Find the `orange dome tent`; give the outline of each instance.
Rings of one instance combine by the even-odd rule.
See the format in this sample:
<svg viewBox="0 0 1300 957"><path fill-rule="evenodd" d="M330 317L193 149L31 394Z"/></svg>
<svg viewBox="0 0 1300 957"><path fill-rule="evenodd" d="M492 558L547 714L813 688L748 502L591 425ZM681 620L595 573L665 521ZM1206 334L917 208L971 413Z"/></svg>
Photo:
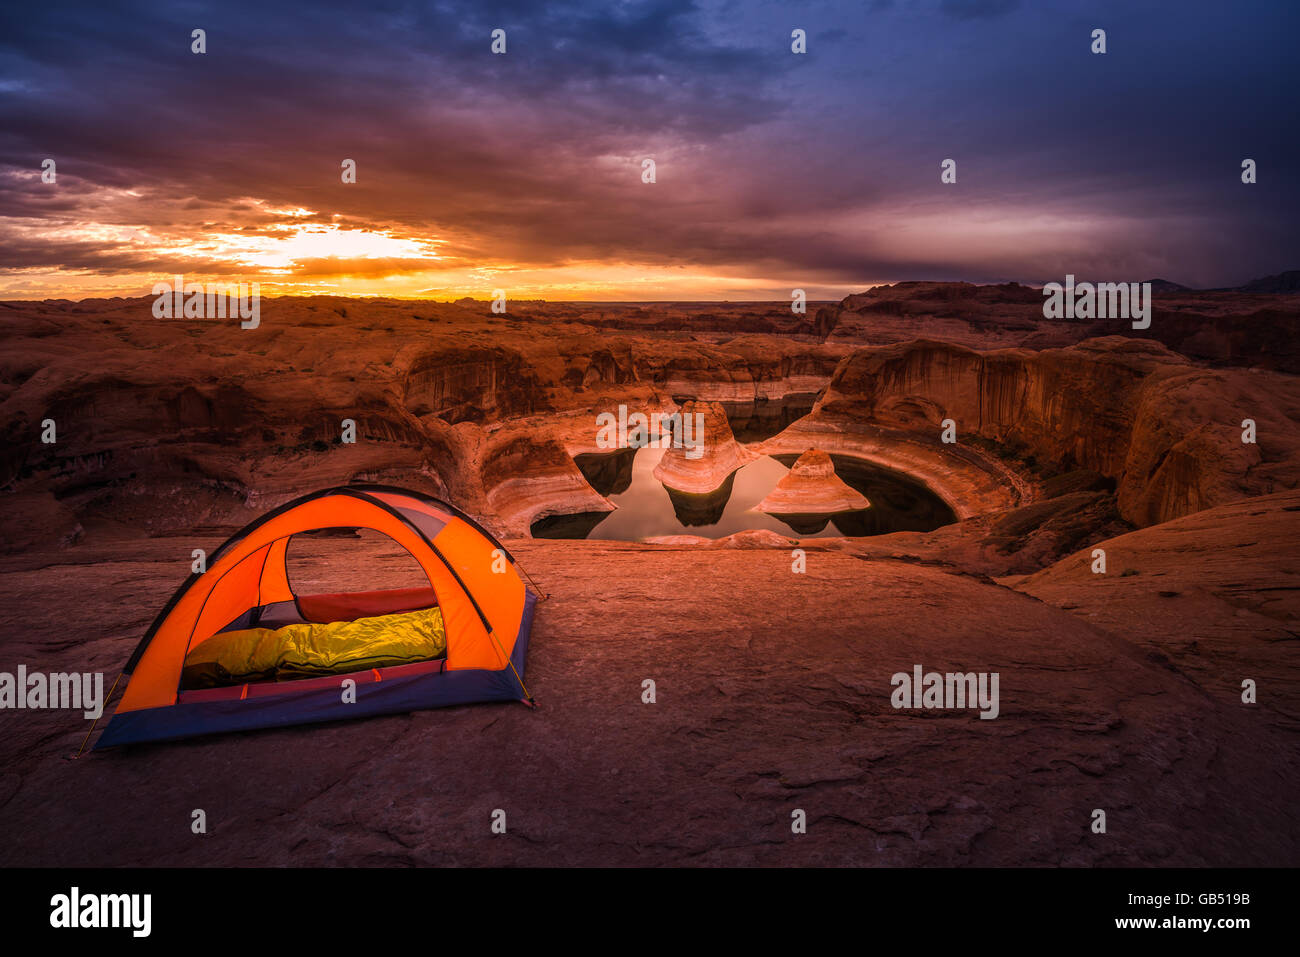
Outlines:
<svg viewBox="0 0 1300 957"><path fill-rule="evenodd" d="M419 493L384 486L366 485L324 489L281 506L241 530L211 556L206 571L188 578L143 637L123 672L129 680L116 710L95 748L225 731L327 721L481 701L532 700L523 683L524 663L536 596L526 588L513 558L484 528L456 508ZM425 660L352 670L344 659L332 673L292 680L251 679L216 687L185 687L186 659L196 647L216 636L262 642L290 625L316 625L368 619L370 635L400 626L405 615L437 609L446 651ZM387 535L414 557L428 578L428 587L321 595L296 595L289 584L285 561L289 541L296 533L336 527L367 528Z"/></svg>

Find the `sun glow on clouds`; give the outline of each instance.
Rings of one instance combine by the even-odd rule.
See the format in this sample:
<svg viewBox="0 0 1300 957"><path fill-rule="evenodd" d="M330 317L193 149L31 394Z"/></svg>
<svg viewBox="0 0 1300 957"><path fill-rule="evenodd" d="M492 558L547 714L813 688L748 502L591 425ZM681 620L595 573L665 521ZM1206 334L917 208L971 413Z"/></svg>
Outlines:
<svg viewBox="0 0 1300 957"><path fill-rule="evenodd" d="M420 240L394 237L389 232L342 228L333 224L306 224L272 227L267 234L218 233L193 246L194 254L229 259L241 265L259 267L272 275L292 275L297 267L307 260L340 260L340 273L346 273L346 263L355 260L430 260L431 264L440 259L437 248L441 243L437 240Z"/></svg>
<svg viewBox="0 0 1300 957"><path fill-rule="evenodd" d="M252 267L274 276L292 276L306 263L332 262L337 264L338 275L348 275L348 263L376 261L435 264L441 257L437 249L444 244L439 239L397 237L389 230L350 228L334 222L322 222L315 211L301 207L275 208L259 200L246 201L257 217L270 222L247 231L217 230L169 247L172 254L210 260L227 261L243 270ZM371 273L371 269L363 268L360 272Z"/></svg>
<svg viewBox="0 0 1300 957"><path fill-rule="evenodd" d="M303 207L276 208L259 200L244 199L225 210L223 221L180 228L165 204L156 223L139 225L87 220L75 216L41 221L23 217L0 217L0 227L19 242L39 241L72 253L57 270L17 265L0 269L0 298L32 298L111 295L144 295L158 279L181 273L198 282L262 281L272 290L287 293L349 292L351 283L328 282L333 278L360 277L378 293L392 278L441 268L443 239L395 235L392 229L362 228L333 222ZM113 219L123 191L105 197L113 208L104 219Z"/></svg>

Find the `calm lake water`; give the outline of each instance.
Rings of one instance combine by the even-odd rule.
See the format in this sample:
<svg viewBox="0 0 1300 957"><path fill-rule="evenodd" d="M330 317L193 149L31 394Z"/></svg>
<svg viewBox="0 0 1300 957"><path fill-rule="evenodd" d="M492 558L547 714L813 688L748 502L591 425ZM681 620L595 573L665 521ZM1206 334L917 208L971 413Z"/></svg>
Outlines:
<svg viewBox="0 0 1300 957"><path fill-rule="evenodd" d="M902 530L928 531L956 520L950 508L923 485L900 474L873 466L848 456L832 455L838 477L870 499L872 508L857 512L821 515L775 517L758 511L754 507L775 488L798 456L762 457L736 471L719 490L708 495L692 495L669 490L656 479L652 472L666 450L647 448L577 456L574 460L592 486L618 506L615 511L549 517L533 524L532 535L537 538L620 540L635 541L650 537L687 534L717 539L740 531L765 529L800 538L877 535Z"/></svg>

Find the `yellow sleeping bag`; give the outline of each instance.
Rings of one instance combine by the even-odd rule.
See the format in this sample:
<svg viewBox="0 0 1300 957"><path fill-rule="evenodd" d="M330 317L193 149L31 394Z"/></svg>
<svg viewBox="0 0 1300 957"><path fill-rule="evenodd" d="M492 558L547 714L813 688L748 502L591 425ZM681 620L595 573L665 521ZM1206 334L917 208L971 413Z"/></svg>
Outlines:
<svg viewBox="0 0 1300 957"><path fill-rule="evenodd" d="M191 689L225 686L260 680L280 680L331 675L434 659L446 655L446 636L440 608L323 624L292 624L274 630L258 628L220 633L200 643L187 654L182 673L182 688Z"/></svg>

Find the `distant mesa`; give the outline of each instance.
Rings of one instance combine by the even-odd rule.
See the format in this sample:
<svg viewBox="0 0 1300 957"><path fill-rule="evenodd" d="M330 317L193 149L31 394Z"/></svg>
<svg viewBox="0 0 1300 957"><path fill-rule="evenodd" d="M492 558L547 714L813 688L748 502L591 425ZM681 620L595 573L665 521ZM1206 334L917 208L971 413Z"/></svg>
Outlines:
<svg viewBox="0 0 1300 957"><path fill-rule="evenodd" d="M1300 270L1289 270L1278 274L1253 280L1239 287L1238 291L1252 293L1285 294L1300 293Z"/></svg>
<svg viewBox="0 0 1300 957"><path fill-rule="evenodd" d="M757 458L757 454L738 443L733 435L725 410L717 402L702 402L691 399L681 406L682 426L671 447L665 451L653 474L656 479L670 489L696 495L706 495L720 488L735 471ZM702 428L697 429L697 421L702 422ZM695 418L696 414L702 415L702 421Z"/></svg>
<svg viewBox="0 0 1300 957"><path fill-rule="evenodd" d="M1153 292L1165 294L1167 293L1188 292L1192 291L1190 287L1171 281L1158 278L1145 280L1143 284L1149 284Z"/></svg>
<svg viewBox="0 0 1300 957"><path fill-rule="evenodd" d="M870 501L843 481L836 475L831 458L826 452L816 449L809 449L802 454L772 492L758 504L757 509L766 513L784 516L824 516L842 512L859 511L872 507Z"/></svg>

